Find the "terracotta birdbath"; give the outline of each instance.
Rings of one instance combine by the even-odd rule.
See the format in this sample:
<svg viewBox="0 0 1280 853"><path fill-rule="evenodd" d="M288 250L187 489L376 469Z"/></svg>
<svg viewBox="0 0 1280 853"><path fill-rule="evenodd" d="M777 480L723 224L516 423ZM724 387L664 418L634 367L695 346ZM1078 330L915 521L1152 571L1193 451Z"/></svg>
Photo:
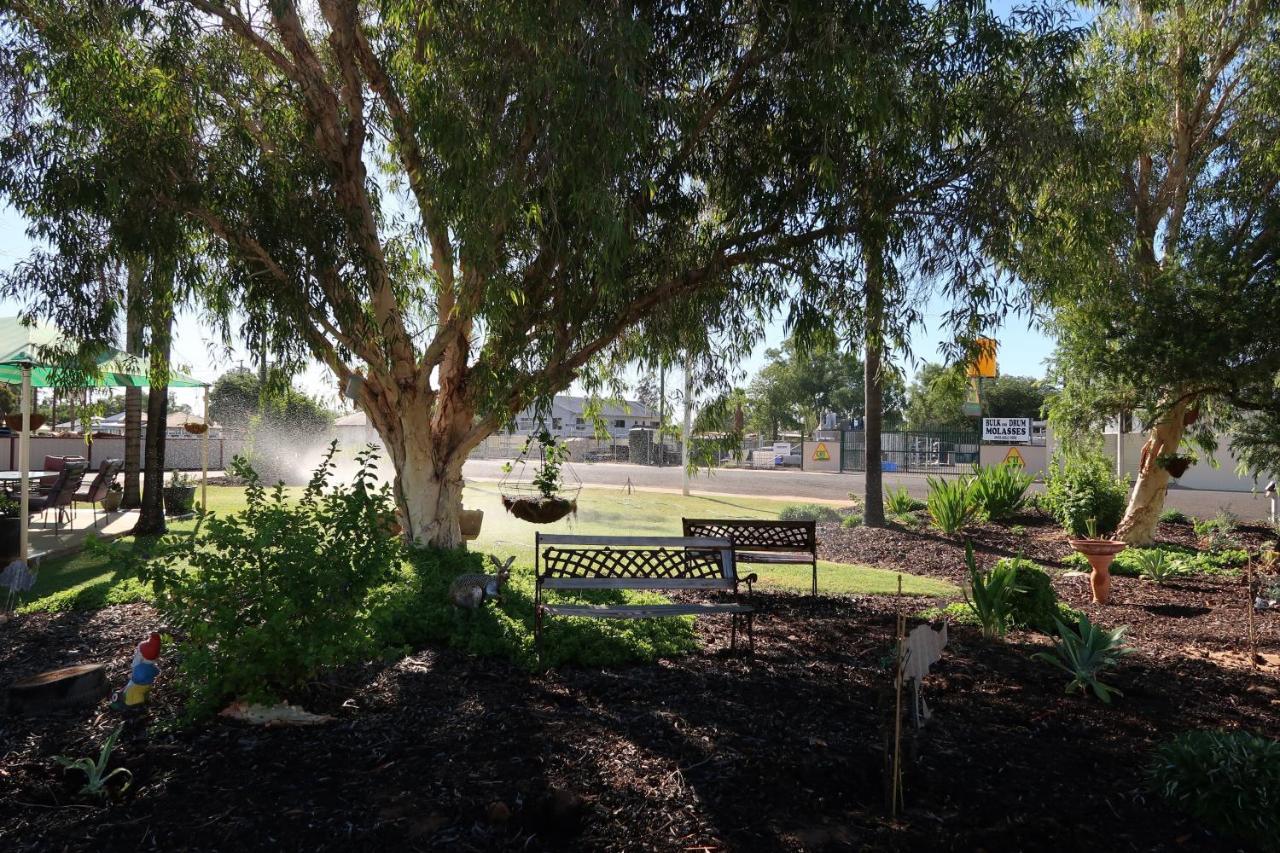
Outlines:
<svg viewBox="0 0 1280 853"><path fill-rule="evenodd" d="M1090 583L1094 602L1100 604L1109 604L1111 582L1109 567L1117 554L1127 547L1125 542L1105 539L1075 539L1069 538L1068 542L1075 551L1086 557L1092 568Z"/></svg>

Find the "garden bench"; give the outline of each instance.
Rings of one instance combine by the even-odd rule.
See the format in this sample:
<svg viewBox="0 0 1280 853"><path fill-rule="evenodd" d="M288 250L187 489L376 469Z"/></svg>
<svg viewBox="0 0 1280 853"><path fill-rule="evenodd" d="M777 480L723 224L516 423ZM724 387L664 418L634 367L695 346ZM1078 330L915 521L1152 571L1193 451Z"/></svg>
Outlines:
<svg viewBox="0 0 1280 853"><path fill-rule="evenodd" d="M711 537L659 537L591 536L537 533L535 537L535 642L541 659L543 621L546 616L571 616L609 618L648 618L726 614L731 616L731 648L736 648L739 621L743 621L748 638L750 653L754 653L751 586L758 579L754 573L743 578L737 576L732 543L728 539ZM543 601L543 590L705 590L732 593L736 598L740 582L746 582L748 602L732 601L656 604L548 604Z"/></svg>
<svg viewBox="0 0 1280 853"><path fill-rule="evenodd" d="M686 537L709 537L726 538L732 541L736 562L763 564L808 564L812 566L812 594L817 595L816 522L812 520L728 519L698 519L684 518L682 531Z"/></svg>

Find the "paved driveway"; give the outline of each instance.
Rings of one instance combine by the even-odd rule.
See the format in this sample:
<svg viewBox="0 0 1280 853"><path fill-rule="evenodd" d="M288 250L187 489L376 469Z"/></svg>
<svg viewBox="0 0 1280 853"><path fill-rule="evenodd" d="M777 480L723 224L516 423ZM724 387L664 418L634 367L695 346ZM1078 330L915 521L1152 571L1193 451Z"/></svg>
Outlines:
<svg viewBox="0 0 1280 853"><path fill-rule="evenodd" d="M692 480L691 490L696 493L743 495L785 499L845 501L850 491L860 495L864 487L864 475L860 473L822 473L791 470L719 469L709 476L704 471ZM1260 493L1186 489L1175 485L1169 489L1166 505L1198 517L1210 516L1225 508L1244 520L1266 519L1269 511L1268 499ZM636 488L679 490L682 484L681 469L613 463L574 463L573 468L585 486L625 488L628 481ZM471 460L464 466L464 477L496 481L502 478L502 460ZM884 478L886 488L905 486L910 494L923 499L927 490L925 475L887 474ZM1043 486L1036 484L1032 490L1041 491Z"/></svg>

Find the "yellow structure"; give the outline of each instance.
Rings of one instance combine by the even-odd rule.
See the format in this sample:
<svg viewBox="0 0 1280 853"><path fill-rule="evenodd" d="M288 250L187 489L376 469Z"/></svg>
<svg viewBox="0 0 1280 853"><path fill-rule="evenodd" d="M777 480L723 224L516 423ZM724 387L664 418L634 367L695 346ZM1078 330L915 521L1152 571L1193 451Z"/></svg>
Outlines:
<svg viewBox="0 0 1280 853"><path fill-rule="evenodd" d="M971 378L995 378L998 374L997 361L996 357L997 343L994 339L986 338L978 338L976 342L978 349L978 353L976 359L970 362L967 367L967 376Z"/></svg>

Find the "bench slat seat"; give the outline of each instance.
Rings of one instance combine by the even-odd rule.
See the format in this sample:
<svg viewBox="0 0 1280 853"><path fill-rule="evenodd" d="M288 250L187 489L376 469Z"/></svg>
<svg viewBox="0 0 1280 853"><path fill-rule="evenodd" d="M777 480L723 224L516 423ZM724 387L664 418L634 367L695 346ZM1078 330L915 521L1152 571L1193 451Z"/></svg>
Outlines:
<svg viewBox="0 0 1280 853"><path fill-rule="evenodd" d="M613 618L652 618L707 615L720 613L745 614L753 612L753 608L749 605L734 603L686 603L682 604L618 605L576 605L544 604L542 608L544 613L555 615Z"/></svg>
<svg viewBox="0 0 1280 853"><path fill-rule="evenodd" d="M753 605L736 601L687 602L644 604L598 604L544 601L543 590L567 592L594 590L706 590L738 594L740 580L746 583L749 594L756 575L737 578L732 540L722 535L708 535L689 537L587 536L537 533L535 537L535 639L541 659L543 622L545 616L560 616L628 619L715 615L724 614L732 617L730 646L735 648L739 622L744 622L753 653L754 638L752 629Z"/></svg>
<svg viewBox="0 0 1280 853"><path fill-rule="evenodd" d="M743 562L767 564L809 564L813 557L807 553L785 552L744 552L735 550L735 557L738 562Z"/></svg>

